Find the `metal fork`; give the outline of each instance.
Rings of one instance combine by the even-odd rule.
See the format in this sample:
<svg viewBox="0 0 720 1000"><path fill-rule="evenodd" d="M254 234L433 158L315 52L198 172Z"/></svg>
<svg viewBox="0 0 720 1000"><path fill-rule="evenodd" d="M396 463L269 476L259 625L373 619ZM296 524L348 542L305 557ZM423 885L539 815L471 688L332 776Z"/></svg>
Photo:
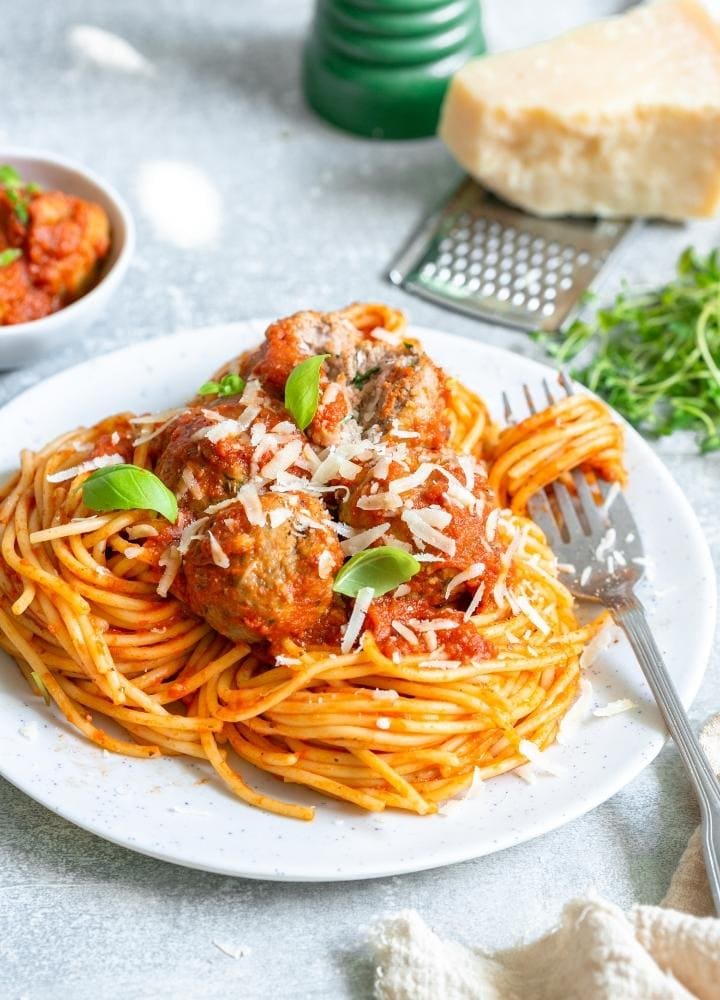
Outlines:
<svg viewBox="0 0 720 1000"><path fill-rule="evenodd" d="M582 470L576 469L571 473L576 493L572 494L559 480L534 495L528 503L529 514L543 531L560 564L566 564L562 580L577 597L597 601L610 610L616 623L624 630L657 703L668 730L674 740L696 792L701 808L703 849L707 873L716 911L720 916L720 785L690 726L688 718L649 627L645 611L633 590L644 574L645 563L641 538L633 516L623 496L604 483L597 483L603 502L599 505ZM522 387L531 413L537 412L529 387ZM572 394L572 384L562 373L559 379L568 396ZM513 421L509 398L503 393L506 420ZM549 405L556 402L547 381L542 381Z"/></svg>

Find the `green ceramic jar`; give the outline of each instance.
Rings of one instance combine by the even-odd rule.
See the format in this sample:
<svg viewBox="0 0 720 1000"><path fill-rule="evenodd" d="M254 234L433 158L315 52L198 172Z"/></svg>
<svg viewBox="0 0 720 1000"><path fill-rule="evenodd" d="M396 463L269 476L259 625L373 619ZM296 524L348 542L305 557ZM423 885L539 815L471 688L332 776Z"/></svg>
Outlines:
<svg viewBox="0 0 720 1000"><path fill-rule="evenodd" d="M380 138L411 138L435 134L442 99L451 76L470 58L485 51L479 0L317 0L314 20L304 53L304 89L308 102L322 116L339 127L358 134Z"/></svg>

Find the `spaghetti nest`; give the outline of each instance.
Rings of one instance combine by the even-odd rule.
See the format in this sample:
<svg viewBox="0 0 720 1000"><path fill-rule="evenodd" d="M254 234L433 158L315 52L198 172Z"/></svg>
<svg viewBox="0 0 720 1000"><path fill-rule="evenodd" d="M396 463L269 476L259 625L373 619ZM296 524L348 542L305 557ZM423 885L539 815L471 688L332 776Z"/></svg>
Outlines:
<svg viewBox="0 0 720 1000"><path fill-rule="evenodd" d="M469 620L492 654L486 659L443 661L426 652L388 656L371 630L364 631L354 651L344 654L335 645L285 640L282 654L270 660L263 646L228 639L192 613L178 597L158 594L157 520L141 510L90 514L81 501L85 470L57 483L57 471L70 468L110 436L128 430L128 417L122 416L61 436L38 452L22 451L20 469L3 490L1 508L0 623L2 647L14 657L32 689L55 703L70 723L104 750L139 757L182 755L209 761L222 780L245 802L285 816L311 820L314 809L263 795L248 783L242 761L282 779L376 812L389 806L427 815L478 779L491 778L527 762L520 741L547 748L579 689L581 652L606 619L581 626L574 615L572 596L558 579L557 563L540 530L517 507L498 509L492 520L503 554L498 581ZM533 418L511 430L514 462L479 398L451 379L448 405L454 450L488 462L490 479L499 477L501 497L524 496L520 482L537 483L552 472L558 454L567 453L573 421ZM133 446L132 464L152 470L155 464L148 441ZM604 461L608 447L604 435L595 435L597 455ZM521 455L542 455L528 472L522 472ZM590 461L594 452L586 450L577 463ZM554 449L546 447L551 426Z"/></svg>

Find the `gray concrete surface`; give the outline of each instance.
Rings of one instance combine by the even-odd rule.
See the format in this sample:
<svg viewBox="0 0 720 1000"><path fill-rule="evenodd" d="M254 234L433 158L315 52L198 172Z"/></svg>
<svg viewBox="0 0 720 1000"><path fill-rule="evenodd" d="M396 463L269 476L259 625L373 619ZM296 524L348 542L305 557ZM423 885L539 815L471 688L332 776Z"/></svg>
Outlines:
<svg viewBox="0 0 720 1000"><path fill-rule="evenodd" d="M304 108L297 87L299 45L310 12L307 0L241 0L67 1L6 3L1 4L3 89L0 143L55 150L88 164L125 193L136 215L139 241L136 261L104 320L94 327L81 347L55 354L24 371L0 377L0 402L70 362L183 327L312 307L331 308L356 298L382 298L410 310L413 320L535 356L539 351L524 335L489 327L409 298L382 281L383 268L415 221L453 182L457 170L436 140L384 145L355 139L323 125ZM68 825L0 779L0 996L4 998L173 998L268 997L359 998L371 995L372 963L363 943L366 926L382 911L413 905L443 934L494 948L546 930L565 900L592 887L620 904L659 901L698 814L672 745L639 778L596 811L536 841L494 856L432 872L363 883L310 886L256 883L194 872L132 854ZM137 182L145 163L161 159L193 164L215 184L223 200L222 230L200 249L180 249L157 234L143 210ZM491 39L499 46L518 44L621 4L583 0L537 5L530 0L498 0L486 4ZM678 251L690 242L704 248L718 242L720 222L687 227L652 225L637 236L612 277L656 282L669 274ZM717 506L720 481L719 456L701 459L683 442L671 441L660 450L697 512L720 562ZM152 76L113 70L79 57L68 44L68 30L90 23L129 41L153 66ZM719 702L720 660L716 652L691 716L698 725ZM213 942L252 950L242 958L227 957Z"/></svg>

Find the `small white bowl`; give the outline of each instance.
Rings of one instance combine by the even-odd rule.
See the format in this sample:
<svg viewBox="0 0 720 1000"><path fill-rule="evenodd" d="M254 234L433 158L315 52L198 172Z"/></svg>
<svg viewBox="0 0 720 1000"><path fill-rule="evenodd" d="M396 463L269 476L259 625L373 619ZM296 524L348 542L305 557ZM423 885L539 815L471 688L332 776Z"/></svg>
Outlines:
<svg viewBox="0 0 720 1000"><path fill-rule="evenodd" d="M53 154L35 153L27 149L0 149L0 164L12 165L25 180L39 183L43 188L59 190L101 204L109 217L111 232L110 252L103 263L97 282L85 295L54 313L33 321L12 325L0 326L0 370L27 366L47 352L60 349L80 338L87 328L105 309L125 274L134 251L135 229L131 215L123 200L112 187L85 168Z"/></svg>

